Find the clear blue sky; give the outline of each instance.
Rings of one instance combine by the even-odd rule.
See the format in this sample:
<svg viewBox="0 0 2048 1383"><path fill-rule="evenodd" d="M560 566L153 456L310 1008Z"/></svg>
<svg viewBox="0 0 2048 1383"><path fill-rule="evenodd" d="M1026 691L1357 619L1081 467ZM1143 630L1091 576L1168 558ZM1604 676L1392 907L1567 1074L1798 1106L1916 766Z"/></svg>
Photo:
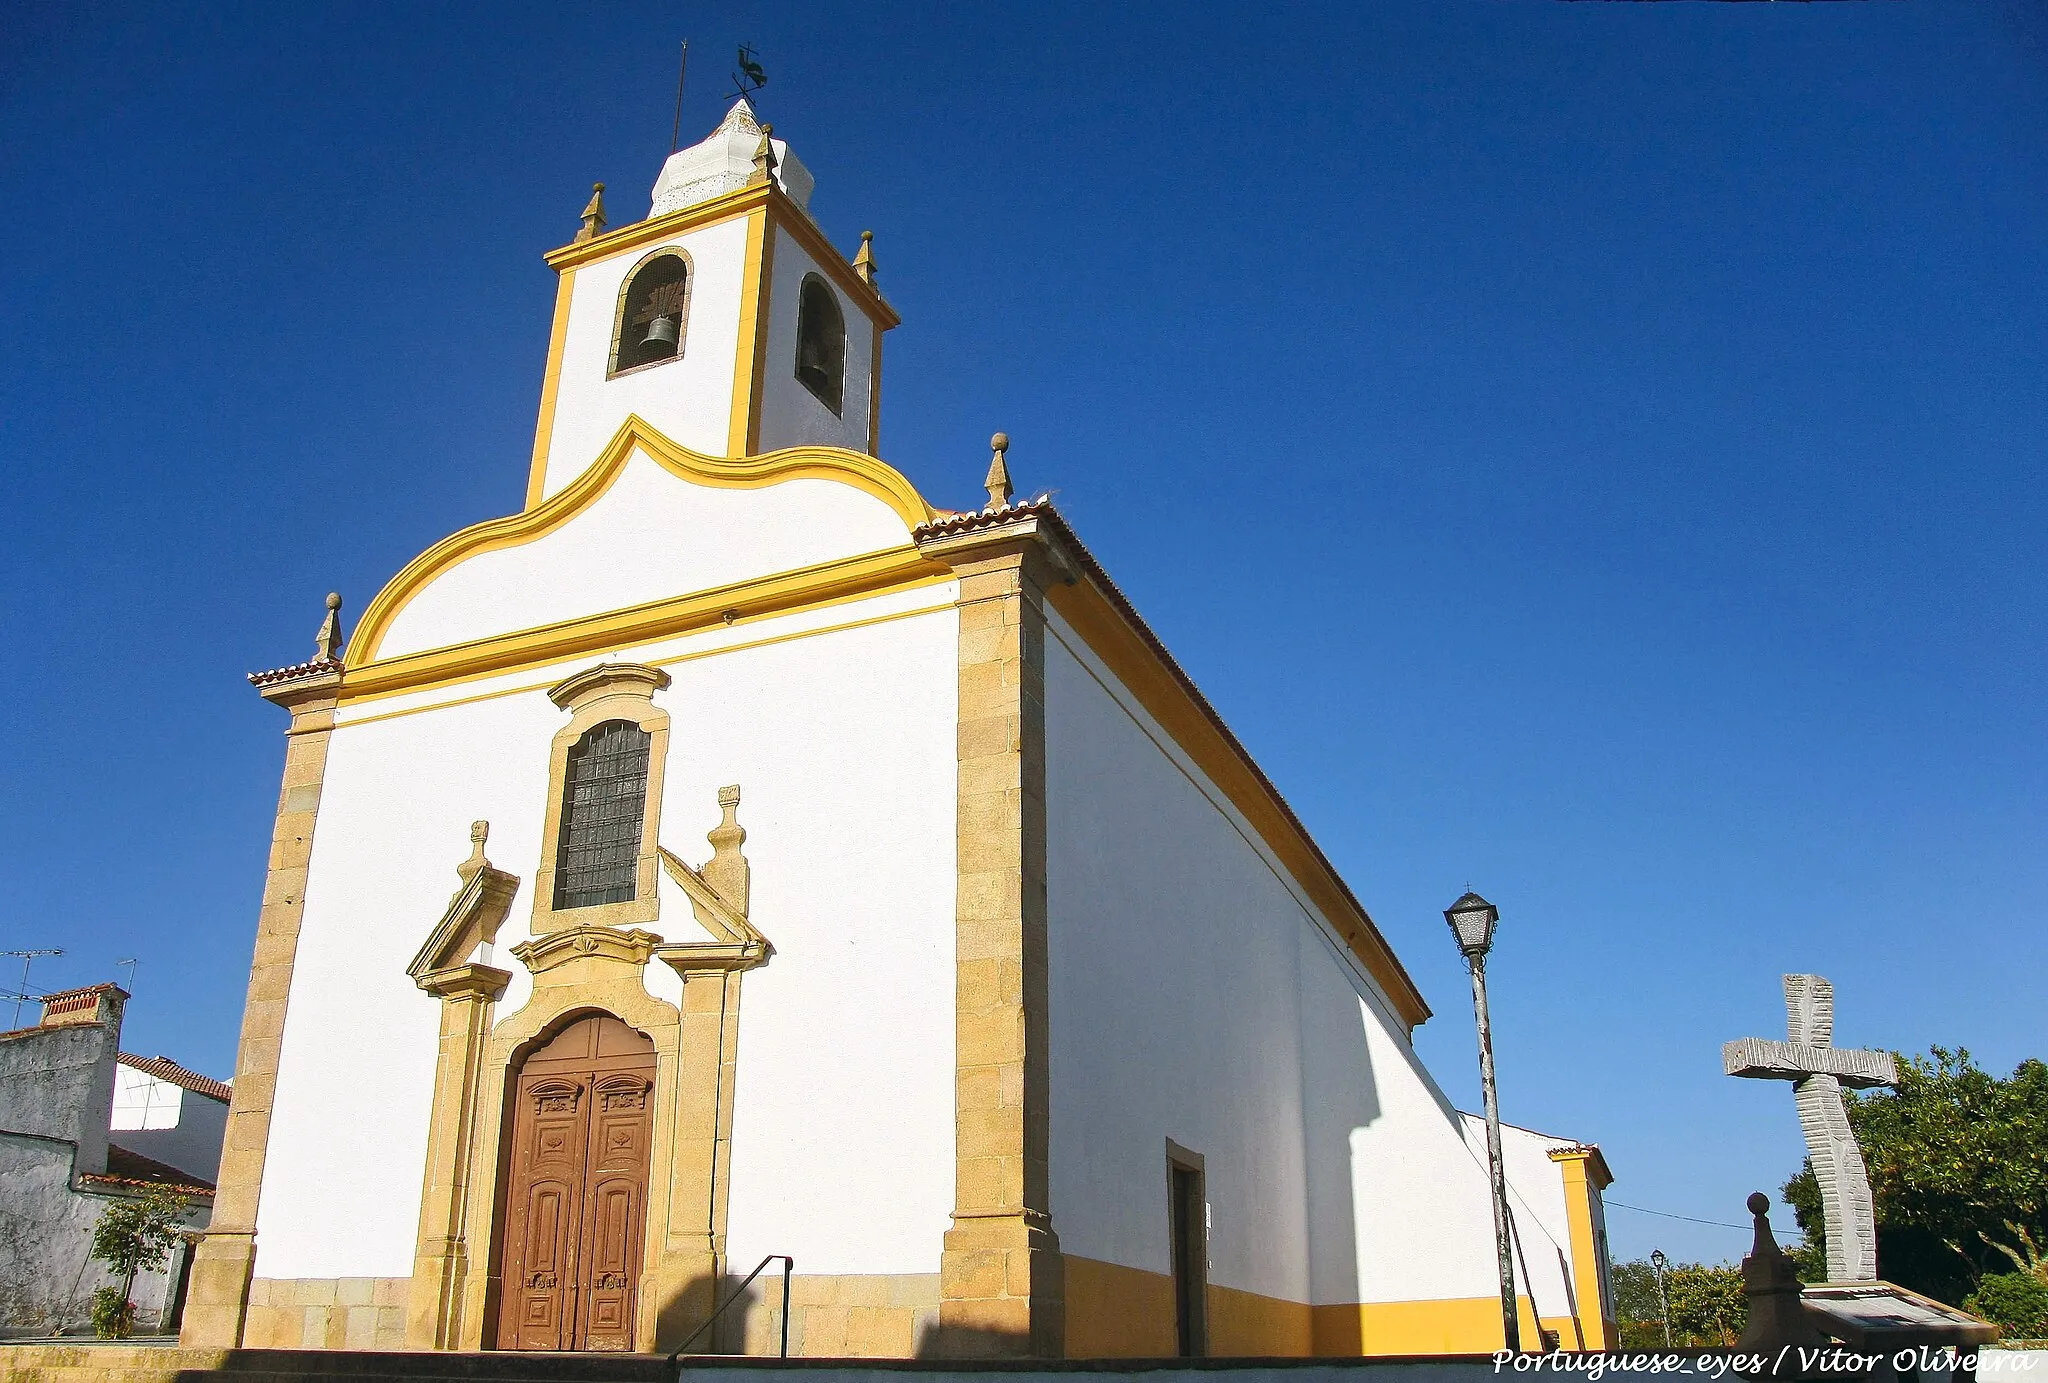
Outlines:
<svg viewBox="0 0 2048 1383"><path fill-rule="evenodd" d="M1843 1044L1970 1047L1997 1069L2043 1050L2048 490L2048 13L2033 4L1371 3L1217 11L1204 6L344 5L11 5L0 23L0 180L13 230L0 270L0 672L10 695L0 730L0 947L64 946L40 987L95 982L140 959L128 1046L229 1074L278 776L283 722L241 675L305 657L330 587L357 613L390 573L438 537L520 506L554 290L540 252L568 240L593 179L608 181L615 222L640 218L669 137L675 39L696 40L685 140L714 125L734 43L755 42L772 77L762 106L819 178L813 210L842 247L872 227L885 286L906 321L889 339L882 450L940 504L971 505L998 427L1022 487L1048 488L1344 869L1436 1009L1418 1044L1457 1100L1477 1101L1469 1001L1439 910L1470 883L1503 908L1494 971L1503 1108L1511 1121L1604 1144L1621 1202L1728 1223L1799 1161L1790 1091L1719 1075L1723 1039L1782 1032L1779 973L1813 969L1837 982ZM1614 1210L1617 1254L1738 1255L1743 1233Z"/></svg>

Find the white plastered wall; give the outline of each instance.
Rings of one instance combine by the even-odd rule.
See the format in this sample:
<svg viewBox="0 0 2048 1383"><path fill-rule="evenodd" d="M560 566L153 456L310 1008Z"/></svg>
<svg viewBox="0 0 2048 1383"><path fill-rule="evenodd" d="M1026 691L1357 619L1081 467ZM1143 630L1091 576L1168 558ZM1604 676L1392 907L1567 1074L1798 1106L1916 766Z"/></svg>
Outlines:
<svg viewBox="0 0 2048 1383"><path fill-rule="evenodd" d="M1483 1162L1378 991L1239 813L1061 619L1050 615L1046 673L1053 1224L1067 1253L1165 1274L1170 1271L1164 1142L1170 1138L1205 1158L1211 1283L1312 1304L1482 1297L1496 1292L1491 1208ZM1563 1234L1561 1178L1542 1150L1514 1159L1513 1175L1539 1188L1523 1236L1545 1314L1562 1310L1554 1251Z"/></svg>
<svg viewBox="0 0 2048 1383"><path fill-rule="evenodd" d="M548 452L543 494L553 494L586 470L629 415L636 413L664 434L695 451L712 456L726 456L745 272L747 222L743 216L680 234L661 246L641 246L575 269ZM607 379L619 291L628 273L647 256L671 244L688 253L695 274L680 355L665 363Z"/></svg>
<svg viewBox="0 0 2048 1383"><path fill-rule="evenodd" d="M489 858L524 880L494 954L516 976L498 1011L503 1022L532 992L509 948L527 935L545 811L549 741L565 720L544 689L601 660L651 662L674 678L654 699L673 716L659 840L689 863L704 861L720 785L740 783L754 918L777 952L744 980L733 1127L729 1243L734 1262L788 1251L810 1272L935 1272L953 1198L953 938L957 619L950 581L424 691L343 706L331 739L283 1043L259 1223L257 1274L266 1278L401 1277L411 1273L438 1027L437 1003L415 987L404 968L448 903L473 819L490 820ZM631 603L644 511L598 503L555 534L518 549L527 565L440 592L461 566L421 594L435 644L532 622L539 593L570 589L582 614ZM762 541L732 535L754 521L703 506L747 496L761 525L833 525L833 489L883 513L901 543L903 524L876 499L827 481L795 481L751 491L710 490L661 472L666 545L690 556L689 581L730 581L754 552ZM702 936L667 888L654 931L681 941ZM681 981L659 963L646 970L649 991L674 1003Z"/></svg>
<svg viewBox="0 0 2048 1383"><path fill-rule="evenodd" d="M874 333L872 321L852 303L792 236L777 229L775 235L761 408L760 451L765 452L798 445L825 445L868 451ZM845 376L841 412L837 417L795 377L800 292L804 277L815 272L836 296L846 327Z"/></svg>

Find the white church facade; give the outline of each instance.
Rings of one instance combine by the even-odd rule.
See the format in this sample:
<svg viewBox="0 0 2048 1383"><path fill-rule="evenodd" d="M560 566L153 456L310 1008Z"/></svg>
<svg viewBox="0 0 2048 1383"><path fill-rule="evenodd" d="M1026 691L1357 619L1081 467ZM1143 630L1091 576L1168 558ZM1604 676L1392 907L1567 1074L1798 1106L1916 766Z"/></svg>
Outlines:
<svg viewBox="0 0 2048 1383"><path fill-rule="evenodd" d="M548 256L560 280L525 509L453 534L402 569L369 604L345 645L332 607L313 660L251 678L291 723L213 1219L193 1265L186 1344L345 1348L666 1350L682 1345L734 1283L770 1254L794 1259L788 1321L775 1268L695 1348L831 1356L1408 1355L1497 1349L1502 1329L1482 1132L1449 1105L1410 1045L1429 1007L1369 916L1265 776L1049 503L1015 501L999 449L982 509L936 509L877 454L883 334L896 325L866 245L849 261L806 214L810 175L740 104L710 138L668 160L647 220L608 230L596 198L574 243ZM1577 1349L1612 1346L1597 1148L1507 1130L1525 1326Z"/></svg>

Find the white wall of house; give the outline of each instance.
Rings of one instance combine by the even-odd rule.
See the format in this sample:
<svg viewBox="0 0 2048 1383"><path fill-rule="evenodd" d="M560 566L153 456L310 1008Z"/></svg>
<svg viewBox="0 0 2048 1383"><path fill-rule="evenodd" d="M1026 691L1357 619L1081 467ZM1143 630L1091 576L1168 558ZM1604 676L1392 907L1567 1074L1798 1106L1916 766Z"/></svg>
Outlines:
<svg viewBox="0 0 2048 1383"><path fill-rule="evenodd" d="M114 1142L131 1151L212 1182L217 1176L227 1111L227 1104L123 1064L116 1066L110 1125Z"/></svg>
<svg viewBox="0 0 2048 1383"><path fill-rule="evenodd" d="M1210 1282L1268 1296L1319 1304L1485 1296L1496 1291L1490 1205L1482 1151L1475 1160L1459 1117L1423 1068L1384 998L1234 806L1057 615L1050 615L1046 673L1053 1221L1065 1252L1164 1274L1170 1271L1165 1142L1169 1139L1204 1156L1210 1211ZM1544 1145L1519 1151L1512 1170L1538 1208L1521 1227L1544 1310L1563 1310L1554 1252L1564 1242L1561 1179Z"/></svg>

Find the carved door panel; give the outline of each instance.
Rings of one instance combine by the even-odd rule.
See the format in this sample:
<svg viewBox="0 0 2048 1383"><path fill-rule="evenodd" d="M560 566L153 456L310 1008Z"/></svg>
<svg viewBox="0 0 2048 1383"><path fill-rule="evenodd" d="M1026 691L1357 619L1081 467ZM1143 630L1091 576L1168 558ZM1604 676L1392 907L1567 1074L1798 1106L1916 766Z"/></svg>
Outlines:
<svg viewBox="0 0 2048 1383"><path fill-rule="evenodd" d="M500 1312L499 1348L525 1350L557 1350L571 1347L589 1108L585 1084L556 1074L523 1075L518 1090L507 1219L506 1266Z"/></svg>
<svg viewBox="0 0 2048 1383"><path fill-rule="evenodd" d="M580 1258L584 1264L585 1302L579 1347L592 1350L631 1350L644 1235L649 1143L651 1079L634 1071L603 1076L596 1084L592 1109L593 1136L590 1142L588 1192L583 1210Z"/></svg>
<svg viewBox="0 0 2048 1383"><path fill-rule="evenodd" d="M525 1350L633 1350L645 1230L654 1058L651 1041L610 1015L593 1015L572 1024L526 1061L518 1081L508 1170L498 1348Z"/></svg>

